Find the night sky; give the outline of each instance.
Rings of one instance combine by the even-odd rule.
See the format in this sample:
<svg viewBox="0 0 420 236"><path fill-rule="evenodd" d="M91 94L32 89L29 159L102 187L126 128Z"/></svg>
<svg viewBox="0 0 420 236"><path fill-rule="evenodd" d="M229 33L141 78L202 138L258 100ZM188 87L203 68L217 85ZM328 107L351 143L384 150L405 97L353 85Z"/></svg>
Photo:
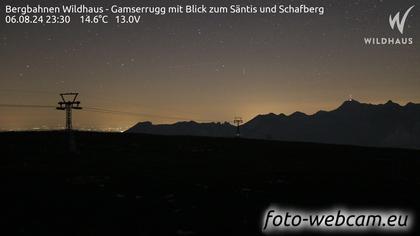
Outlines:
<svg viewBox="0 0 420 236"><path fill-rule="evenodd" d="M299 111L311 114L319 110L331 110L338 106L351 95L356 100L369 103L384 103L389 100L404 104L408 102L420 102L420 4L414 8L407 19L404 35L390 28L387 18L399 11L403 13L417 1L376 0L348 1L172 1L96 1L96 5L109 6L113 4L130 5L206 4L211 5L249 4L260 5L284 4L326 6L325 15L177 15L159 16L143 15L140 24L126 25L82 25L75 14L71 25L28 25L4 24L5 4L17 5L16 1L2 1L0 32L0 104L34 104L55 106L58 101L60 92L79 92L82 106L146 114L151 116L95 113L84 110L75 112L74 127L84 129L123 130L140 121L150 120L156 123L171 123L184 119L207 121L231 121L234 116L242 116L246 121L257 115L271 112L288 114ZM61 128L64 124L64 112L46 108L0 108L0 129ZM414 37L414 45L404 46L366 46L363 42L363 37ZM95 1L39 1L44 5L77 4L95 5ZM20 1L19 5L37 5L37 1Z"/></svg>

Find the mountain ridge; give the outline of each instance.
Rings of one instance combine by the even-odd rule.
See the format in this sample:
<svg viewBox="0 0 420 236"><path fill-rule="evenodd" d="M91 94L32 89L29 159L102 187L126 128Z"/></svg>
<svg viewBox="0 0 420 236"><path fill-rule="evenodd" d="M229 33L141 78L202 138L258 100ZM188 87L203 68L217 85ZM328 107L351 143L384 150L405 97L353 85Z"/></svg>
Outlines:
<svg viewBox="0 0 420 236"><path fill-rule="evenodd" d="M403 106L390 100L383 104L374 104L364 103L354 100L344 101L337 109L329 111L320 111L309 115L302 112L295 112L289 115L271 113L258 115L251 119L240 127L242 137L247 138L280 140L285 141L311 142L320 143L343 144L366 146L420 148L420 105L410 102ZM155 125L150 122L140 122L125 132L132 133L142 133L166 135L182 135L224 137L234 137L237 128L228 122L220 123L199 123L192 121L185 121L172 124Z"/></svg>

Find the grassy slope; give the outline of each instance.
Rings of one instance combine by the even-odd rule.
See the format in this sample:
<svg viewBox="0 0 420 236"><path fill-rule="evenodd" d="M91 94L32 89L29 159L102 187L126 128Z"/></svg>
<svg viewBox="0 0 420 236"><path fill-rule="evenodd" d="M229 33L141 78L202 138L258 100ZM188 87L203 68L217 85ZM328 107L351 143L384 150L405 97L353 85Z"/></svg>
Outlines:
<svg viewBox="0 0 420 236"><path fill-rule="evenodd" d="M342 205L349 207L379 207L388 206L414 209L418 207L420 175L418 175L420 150L386 149L240 139L163 136L132 134L91 133L83 132L74 134L75 145L70 150L67 134L59 132L38 132L20 133L0 133L1 153L0 165L2 190L2 214L8 217L7 225L14 231L32 234L88 235L92 233L98 235L115 235L134 231L138 234L181 234L189 232L211 234L222 232L248 233L253 234L258 233L261 214L267 206L273 203L289 207L312 208Z"/></svg>

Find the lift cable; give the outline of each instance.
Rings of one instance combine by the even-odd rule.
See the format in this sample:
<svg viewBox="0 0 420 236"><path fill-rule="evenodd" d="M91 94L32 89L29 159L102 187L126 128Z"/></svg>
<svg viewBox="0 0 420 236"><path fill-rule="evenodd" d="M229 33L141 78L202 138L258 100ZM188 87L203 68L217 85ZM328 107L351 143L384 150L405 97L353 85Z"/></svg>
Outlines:
<svg viewBox="0 0 420 236"><path fill-rule="evenodd" d="M150 114L146 113L140 113L127 111L123 111L108 109L93 107L84 107L83 111L99 113L117 115L132 116L141 117L145 117L161 119L173 120L182 121L188 121L209 122L220 122L220 121L197 119L183 117L167 116ZM45 105L29 104L0 104L0 107L9 108L56 108L56 106Z"/></svg>

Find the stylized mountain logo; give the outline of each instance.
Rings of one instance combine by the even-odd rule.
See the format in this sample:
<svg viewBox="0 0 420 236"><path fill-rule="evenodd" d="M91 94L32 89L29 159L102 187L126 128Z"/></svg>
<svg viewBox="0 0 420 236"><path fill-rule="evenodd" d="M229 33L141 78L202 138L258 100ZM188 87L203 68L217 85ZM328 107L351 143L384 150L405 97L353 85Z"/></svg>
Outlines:
<svg viewBox="0 0 420 236"><path fill-rule="evenodd" d="M398 12L393 18L391 14L389 17L389 22L392 29L394 30L395 26L396 25L401 34L403 34L405 23L409 13L413 9L415 5L413 5L407 10L401 20L400 16L400 12Z"/></svg>

